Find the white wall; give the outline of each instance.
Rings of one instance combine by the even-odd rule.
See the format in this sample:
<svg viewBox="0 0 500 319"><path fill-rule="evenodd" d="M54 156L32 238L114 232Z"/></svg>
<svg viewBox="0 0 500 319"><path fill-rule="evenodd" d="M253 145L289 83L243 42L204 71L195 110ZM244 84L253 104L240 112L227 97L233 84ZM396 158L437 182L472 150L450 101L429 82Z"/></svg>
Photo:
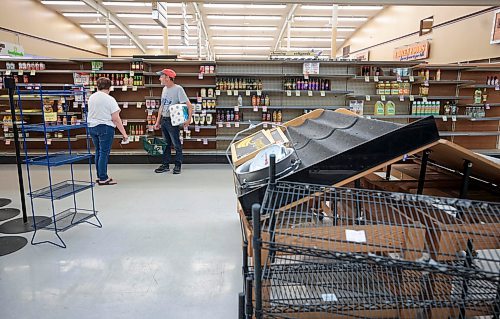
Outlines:
<svg viewBox="0 0 500 319"><path fill-rule="evenodd" d="M435 25L468 15L489 7L423 7L391 6L383 11L352 36L337 52L337 56L341 54L343 46L351 45L350 51L354 52L374 45L378 45L370 49L370 60L392 60L394 48L425 40L430 38L431 44L429 63L450 63L482 59L493 57L500 57L500 45L489 45L494 13L490 12L435 29L429 34L423 36L415 35L381 45L377 44L415 32L419 30L420 20L428 17L433 16Z"/></svg>

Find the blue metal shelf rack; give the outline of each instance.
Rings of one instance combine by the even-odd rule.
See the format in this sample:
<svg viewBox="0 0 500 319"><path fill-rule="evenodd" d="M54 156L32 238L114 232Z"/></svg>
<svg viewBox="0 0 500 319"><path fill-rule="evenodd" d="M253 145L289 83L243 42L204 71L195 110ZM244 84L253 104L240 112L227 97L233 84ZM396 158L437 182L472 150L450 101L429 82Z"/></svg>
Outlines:
<svg viewBox="0 0 500 319"><path fill-rule="evenodd" d="M16 89L21 119L21 127L25 157L24 163L26 164L32 213L34 220L36 213L34 199L47 199L51 200L52 216L49 221L43 220L33 225L34 231L31 241L33 245L44 243L49 243L64 248L68 247L58 233L81 223L88 223L97 227L102 227L95 208L94 191L94 184L92 180L92 156L90 152L89 134L86 119L87 108L86 103L86 92L83 86L68 86L63 90L43 90L41 86L34 90L25 90L25 85L18 85ZM45 121L45 114L43 104L43 98L48 97L74 97L79 96L81 98L83 115L82 123L77 125L48 125ZM43 123L35 124L25 124L22 104L23 96L35 96L40 98L42 118ZM39 156L29 156L26 132L39 132L44 133L45 155ZM52 153L49 150L49 144L47 134L55 131L68 131L67 151ZM47 167L48 175L48 186L33 191L30 169L31 165ZM86 152L75 154L72 150L69 130L86 130L87 140L87 147ZM88 161L90 181L75 181L73 164L83 161ZM51 168L63 165L70 165L71 179L54 183ZM78 208L76 194L86 190L91 190L91 209ZM54 231L59 242L49 240L35 241L37 231L42 229ZM73 197L73 206L61 212L56 212L55 201L69 197ZM57 115L68 116L67 111ZM95 217L95 222L88 221Z"/></svg>

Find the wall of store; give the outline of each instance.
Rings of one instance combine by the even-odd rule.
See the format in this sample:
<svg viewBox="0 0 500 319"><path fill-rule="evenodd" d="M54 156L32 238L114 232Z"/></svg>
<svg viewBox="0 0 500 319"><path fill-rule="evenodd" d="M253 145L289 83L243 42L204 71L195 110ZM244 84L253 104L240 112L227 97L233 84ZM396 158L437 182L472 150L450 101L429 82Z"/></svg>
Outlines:
<svg viewBox="0 0 500 319"><path fill-rule="evenodd" d="M354 52L368 48L371 60L392 60L394 48L429 39L431 44L429 63L451 63L474 60L485 59L493 57L500 57L500 45L489 45L493 20L493 11L459 21L455 23L436 28L429 34L423 36L415 35L408 36L401 39L385 43L386 41L402 37L411 33L419 31L420 20L433 16L435 26L489 8L487 7L425 7L391 6L372 19L349 39L336 54L341 55L343 46L351 45L350 51Z"/></svg>
<svg viewBox="0 0 500 319"><path fill-rule="evenodd" d="M57 58L84 57L94 57L100 54L106 54L106 50L98 41L75 25L59 14L48 9L38 1L28 0L2 0L0 14L0 27L26 34L26 35L19 35L8 31L0 30L0 41L5 41L22 45L26 54ZM40 39L34 38L27 35L32 35ZM46 39L54 42L45 41L41 39ZM77 49L77 48L83 48L87 51Z"/></svg>

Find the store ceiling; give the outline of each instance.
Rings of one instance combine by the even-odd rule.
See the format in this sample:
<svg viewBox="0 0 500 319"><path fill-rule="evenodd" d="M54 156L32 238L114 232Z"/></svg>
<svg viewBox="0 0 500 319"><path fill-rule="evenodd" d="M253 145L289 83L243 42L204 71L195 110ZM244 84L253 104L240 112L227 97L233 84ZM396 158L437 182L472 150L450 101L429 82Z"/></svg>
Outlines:
<svg viewBox="0 0 500 319"><path fill-rule="evenodd" d="M290 36L290 50L296 51L313 49L327 55L331 53L332 1L300 1L228 1L214 0L209 3L203 2L196 3L206 28L210 50L218 59L243 58L267 58L272 51L287 50L288 31L285 26L288 17L292 17ZM163 35L162 28L154 22L151 16L151 1L102 1L98 0L68 1L52 1L40 0L45 6L60 13L89 33L95 36L98 41L106 46L107 40L104 16L97 11L95 4L110 12L116 20L110 26L111 48L133 49L139 47L145 48L150 53L159 53L163 45ZM182 10L180 2L167 2L168 18L168 33L169 53L187 57L197 57L197 43L198 33L195 5L191 2L186 2L188 22L190 26L190 38L188 46L182 46L181 39ZM370 19L385 9L380 3L392 1L351 1L335 1L335 3L371 3L371 5L339 5L338 16L338 31L336 41L339 46ZM441 0L432 0L433 5L451 1ZM206 51L206 42L202 41L204 56ZM426 1L418 0L420 4Z"/></svg>

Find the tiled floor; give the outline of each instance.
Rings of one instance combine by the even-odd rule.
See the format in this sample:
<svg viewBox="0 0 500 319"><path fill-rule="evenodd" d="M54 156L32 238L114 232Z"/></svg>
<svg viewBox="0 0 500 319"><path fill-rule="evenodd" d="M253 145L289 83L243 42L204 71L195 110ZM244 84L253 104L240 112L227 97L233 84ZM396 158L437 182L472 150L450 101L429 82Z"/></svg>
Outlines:
<svg viewBox="0 0 500 319"><path fill-rule="evenodd" d="M156 174L152 165L115 165L110 167L110 174L119 185L95 188L96 205L103 226L101 230L85 223L60 234L69 248L63 249L47 244L33 246L29 244L20 251L0 258L0 303L2 319L19 318L176 318L237 318L237 295L241 290L241 235L231 172L228 165L184 165L182 175ZM0 169L0 197L13 198L11 207L20 207L15 165L2 165ZM37 188L47 184L47 169L37 169L31 173ZM76 178L88 179L88 166L80 165L76 167ZM77 195L82 207L89 208L89 191ZM49 215L48 200L37 200L41 214ZM56 168L55 179L62 180L68 176L66 167ZM59 209L63 210L73 205L72 198L61 201ZM43 231L38 239L50 238L51 232Z"/></svg>

